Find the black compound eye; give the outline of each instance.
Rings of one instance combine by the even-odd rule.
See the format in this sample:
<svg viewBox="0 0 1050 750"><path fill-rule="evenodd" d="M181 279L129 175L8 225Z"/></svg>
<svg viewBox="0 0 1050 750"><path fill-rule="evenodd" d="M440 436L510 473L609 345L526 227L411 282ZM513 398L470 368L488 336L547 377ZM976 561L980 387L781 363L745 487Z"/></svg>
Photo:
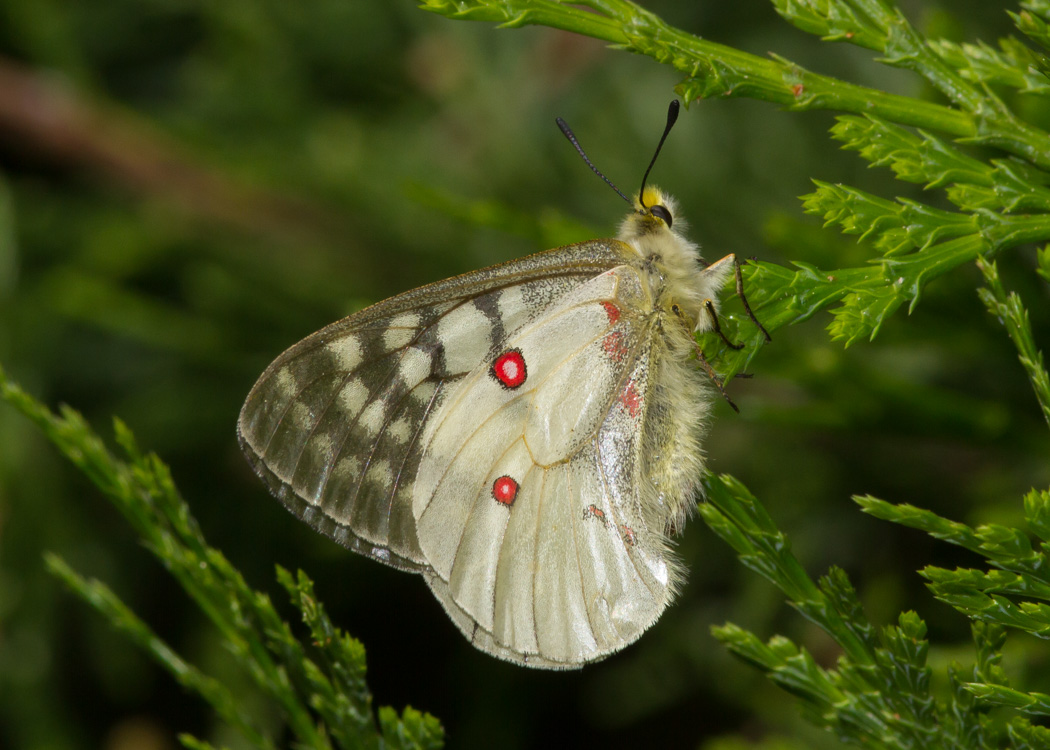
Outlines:
<svg viewBox="0 0 1050 750"><path fill-rule="evenodd" d="M650 208L650 212L653 216L662 220L666 224L669 229L672 225L672 217L670 211L662 205L657 204Z"/></svg>

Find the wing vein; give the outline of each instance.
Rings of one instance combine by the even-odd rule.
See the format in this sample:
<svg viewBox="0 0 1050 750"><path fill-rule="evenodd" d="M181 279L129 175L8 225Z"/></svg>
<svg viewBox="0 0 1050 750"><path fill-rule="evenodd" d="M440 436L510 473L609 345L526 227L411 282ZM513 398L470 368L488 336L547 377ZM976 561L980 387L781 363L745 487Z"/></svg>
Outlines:
<svg viewBox="0 0 1050 750"><path fill-rule="evenodd" d="M595 633L583 579L583 568L584 562L580 554L580 547L578 533L578 525L581 520L578 513L570 512L572 520L572 537L579 575L580 590L589 631L596 644L598 640ZM573 491L573 477L569 469L570 464L566 463L563 467L567 478L569 500L570 504L575 495Z"/></svg>
<svg viewBox="0 0 1050 750"><path fill-rule="evenodd" d="M471 509L466 518L463 525L463 529L457 542L456 549L453 553L452 558L452 563L449 569L450 580L452 571L455 568L459 553L466 535L466 530L478 509L484 495L484 485L482 485L482 495L475 497L471 505ZM498 458L503 458L509 453L516 443L516 441L508 446Z"/></svg>
<svg viewBox="0 0 1050 750"><path fill-rule="evenodd" d="M333 391L333 395L327 399L323 407L308 432L307 436L303 442L303 450L299 451L294 465L290 473L290 477L294 477L305 452L305 446L312 440L325 416L327 415L333 404L337 399L339 394L346 385L352 375L359 371L361 367L348 372L344 375L338 388ZM337 451L332 456L340 455L348 437L353 431L354 426L358 424L360 417L364 412L365 406L363 405L354 416L349 426L344 432ZM384 388L388 385L391 379L390 374L397 369L397 365L393 364L388 370L385 377L381 381ZM362 480L368 468L372 456L374 452L375 445L369 455L369 462L366 462L362 470L361 475ZM356 487L353 502L355 502L362 482L359 481ZM402 359L404 348L397 350L392 350L389 354L400 354ZM311 382L316 382L321 379L319 377ZM373 362L377 363L381 360L372 360ZM370 402L376 400L370 398ZM328 463L334 463L334 460Z"/></svg>
<svg viewBox="0 0 1050 750"><path fill-rule="evenodd" d="M613 527L620 544L624 546L625 553L635 571L636 575L653 595L653 590L646 581L646 578L641 573L635 560L622 536L618 531L620 526L619 522L620 518L617 513L617 509L613 499L613 495L608 489L609 482L605 470L600 443L596 439L595 443L596 463L603 483L606 487L610 510L616 516Z"/></svg>
<svg viewBox="0 0 1050 750"><path fill-rule="evenodd" d="M401 477L416 444L425 427L427 418L434 406L439 395L447 380L441 379L420 417L419 422L404 452L397 474L392 483L392 489L388 506L388 513L391 512L394 496L400 486Z"/></svg>
<svg viewBox="0 0 1050 750"><path fill-rule="evenodd" d="M563 359L545 375L544 379L532 385L528 393L533 393L539 389L545 381L567 364L589 346L606 335L609 329L603 329L601 334L586 340ZM445 420L452 416L459 407L460 403L468 396L467 389L462 389L462 393L458 394L455 401L445 405ZM554 316L542 318L545 324L579 308L594 303L590 300L562 311ZM516 338L524 337L531 329L520 329L514 333ZM507 401L499 407L501 409L514 402L517 397ZM435 426L435 431L440 429L444 421ZM539 323L532 327L538 327Z"/></svg>
<svg viewBox="0 0 1050 750"><path fill-rule="evenodd" d="M562 360L541 380L529 390L518 394L499 405L486 419L478 423L473 431L465 436L460 444L447 462L445 471L435 484L435 488L443 483L452 465L462 452L473 437L493 419L512 404L526 397L531 398L553 374L565 366L589 345L603 337L604 334L592 337ZM449 416L453 414L463 399L467 397L466 389L461 389L463 392L457 396L457 400L444 405L444 409ZM577 455L583 450L584 444L573 455L563 457L559 462L567 462ZM435 432L439 431L444 422L440 422L435 428ZM524 436L524 429L520 435Z"/></svg>
<svg viewBox="0 0 1050 750"><path fill-rule="evenodd" d="M531 599L533 635L537 648L537 653L542 655L542 651L538 626L536 586L537 580L537 574L540 569L539 560L538 561L540 524L547 487L547 470L543 469L542 487L539 496L534 533L533 556L533 563L531 567Z"/></svg>
<svg viewBox="0 0 1050 750"><path fill-rule="evenodd" d="M456 462L470 441L485 426L500 415L500 411L510 404L527 397L531 397L532 391L517 394L479 423L473 431L469 433L451 456L445 463L445 468L440 478L435 482L433 495L437 494L437 490L445 481ZM428 502L426 506L420 514L419 521L429 510L432 504ZM524 438L524 429L519 433L515 433L513 442L520 438Z"/></svg>

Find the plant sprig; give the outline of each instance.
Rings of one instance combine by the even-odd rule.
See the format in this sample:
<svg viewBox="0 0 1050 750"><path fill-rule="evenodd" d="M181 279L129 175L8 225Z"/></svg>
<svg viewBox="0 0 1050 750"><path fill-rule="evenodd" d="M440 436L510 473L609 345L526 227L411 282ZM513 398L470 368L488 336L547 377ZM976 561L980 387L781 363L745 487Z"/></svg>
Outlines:
<svg viewBox="0 0 1050 750"><path fill-rule="evenodd" d="M995 263L981 260L978 264L988 286L979 290L980 297L990 313L1003 323L1019 354L1019 359L1028 376L1045 419L1050 426L1050 379L1043 361L1043 356L1036 346L1028 314L1019 295L1015 292L1007 293L998 274L998 269ZM1044 277L1050 275L1050 248L1044 248L1039 255L1040 269Z"/></svg>
<svg viewBox="0 0 1050 750"><path fill-rule="evenodd" d="M780 635L765 642L749 631L730 623L713 628L714 635L736 656L766 672L772 681L802 700L809 720L836 733L844 741L863 747L894 748L958 748L1039 747L1050 741L1050 729L1033 725L1023 714L1041 714L1045 695L1010 689L1000 666L1007 627L1017 627L1015 622L1001 622L988 616L974 622L975 661L968 674L960 665L950 666L947 676L952 689L948 697L936 695L932 687L933 671L927 661L929 645L924 621L913 611L900 614L897 624L878 629L867 619L857 595L844 572L834 567L816 583L809 577L760 503L735 478L709 476L705 482L706 502L700 505L701 516L713 531L734 548L742 562L782 590L793 607L828 634L843 649L834 668L820 665L806 649ZM965 536L963 525L925 515L933 526ZM866 510L894 508L866 498L858 500ZM1016 711L1005 718L988 713L992 706L1010 707Z"/></svg>
<svg viewBox="0 0 1050 750"><path fill-rule="evenodd" d="M502 26L545 25L595 37L669 65L687 74L677 91L685 97L746 96L779 104L789 109L833 109L857 114L842 115L831 133L874 165L889 165L900 179L939 189L961 210L957 214L913 199L889 200L852 187L815 181L816 191L803 197L805 210L868 241L881 255L874 267L821 269L797 261L795 272L758 262L746 271L752 308L768 330L807 319L820 310L832 312L831 336L848 344L877 335L887 318L903 305L913 311L926 284L960 266L1030 242L1050 242L1050 166L1050 135L1019 120L982 80L975 80L942 45L926 40L887 0L773 0L776 11L800 28L828 39L853 43L880 52L885 63L915 71L944 93L952 106L892 95L809 72L778 56L763 58L687 34L628 0L590 0L581 7L548 0L425 0L421 7L456 19L495 22ZM764 342L759 331L730 305L728 332L746 348L733 352L711 336L704 348L727 378L743 370ZM1014 156L987 160L968 154L942 135L963 144L992 145ZM1015 57L994 57L996 63L1027 63L1039 59L1021 54L1014 40L1006 44Z"/></svg>
<svg viewBox="0 0 1050 750"><path fill-rule="evenodd" d="M780 13L804 30L834 39L848 39L885 53L885 62L918 71L943 91L960 109L891 94L811 72L782 57L764 58L697 37L668 25L661 18L628 0L590 0L577 4L592 9L596 14L554 0L424 0L420 7L454 19L493 22L505 28L542 25L591 36L671 66L688 76L678 87L684 99L743 96L772 102L793 110L826 109L875 115L902 124L940 131L978 143L997 146L1044 167L1050 167L1050 136L1018 120L992 95L978 90L944 63L925 44L923 39L895 8L879 0L813 0L773 3Z"/></svg>
<svg viewBox="0 0 1050 750"><path fill-rule="evenodd" d="M233 727L255 747L272 748L277 747L251 717L241 709L236 699L227 687L217 680L205 674L184 659L143 621L105 584L97 580L87 580L75 571L58 555L45 553L45 562L48 570L85 601L104 616L112 625L126 635L163 667L185 688L203 697L223 720Z"/></svg>
<svg viewBox="0 0 1050 750"><path fill-rule="evenodd" d="M115 458L77 412L64 406L57 416L9 380L0 368L0 396L35 423L50 441L111 500L155 555L222 634L225 643L255 684L277 707L300 747L319 748L344 747L440 748L444 737L438 720L407 707L399 717L392 709L380 709L378 726L365 680L365 653L362 645L334 627L314 595L312 583L302 572L296 580L279 567L278 578L300 610L314 638L312 647L305 646L274 608L268 596L250 588L241 575L218 550L208 545L189 509L177 491L169 471L156 455L141 453L130 431L119 420L115 421L116 438L126 458ZM47 557L49 569L167 669L185 687L199 694L255 747L270 748L275 745L238 706L230 691L186 661L162 641L103 583L83 579L57 556ZM207 743L185 736L186 747L205 747Z"/></svg>
<svg viewBox="0 0 1050 750"><path fill-rule="evenodd" d="M904 303L914 310L925 284L965 264L976 262L988 285L980 294L989 310L1005 324L1049 422L1050 384L1021 299L1003 289L992 258L1011 247L1050 241L1050 134L1019 117L992 86L1041 97L1050 91L1046 56L1014 38L1001 40L998 51L983 43L967 45L925 38L889 0L771 0L779 15L808 33L874 50L883 63L913 71L944 95L947 105L896 96L805 70L783 57L759 58L677 30L628 0L584 0L586 10L550 0L424 0L423 8L454 18L495 22L507 27L541 24L586 34L671 66L686 75L677 90L685 99L742 96L773 102L790 110L831 109L842 112L831 134L874 166L889 166L900 180L943 192L956 211L913 199L876 196L854 187L815 180L816 191L803 197L805 210L870 244L876 255L871 266L825 270L798 260L791 269L759 261L745 270L751 307L769 330L830 310L832 337L848 343L876 335L889 316ZM1050 495L1035 490L1025 498L1026 522L1043 543L1034 547L1024 531L996 524L973 528L912 506L893 505L868 497L856 498L865 512L916 528L987 557L990 570L926 568L922 571L933 594L971 619L975 656L973 667L948 667L949 696L933 695L925 624L916 613L904 612L894 626L878 629L867 620L846 575L835 568L817 583L810 579L759 502L734 479L709 477L701 516L735 550L743 563L778 586L797 610L832 637L844 651L834 669L820 665L805 649L778 635L767 642L730 623L714 631L733 653L766 671L774 682L802 698L812 721L863 747L1020 748L1050 746L1050 730L1030 723L1023 713L1044 714L1048 697L1009 685L1001 665L1002 648L1011 629L1049 638ZM761 333L728 303L729 332L746 347L734 352L709 336L704 342L726 376L742 370L762 344ZM1013 18L1020 33L1050 50L1050 0L1028 0ZM1050 247L1040 252L1038 273L1050 282ZM1003 151L991 157L968 149L975 144Z"/></svg>

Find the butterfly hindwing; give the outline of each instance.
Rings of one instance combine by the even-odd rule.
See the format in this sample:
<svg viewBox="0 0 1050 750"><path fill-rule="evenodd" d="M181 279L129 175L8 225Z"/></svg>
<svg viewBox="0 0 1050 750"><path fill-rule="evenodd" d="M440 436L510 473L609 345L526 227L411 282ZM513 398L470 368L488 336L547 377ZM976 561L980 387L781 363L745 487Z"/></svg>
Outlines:
<svg viewBox="0 0 1050 750"><path fill-rule="evenodd" d="M283 503L311 525L358 552L406 570L425 571L431 567L418 545L411 496L421 457L420 432L455 383L486 357L512 331L540 315L567 292L622 261L623 248L618 242L603 240L560 248L432 284L388 299L319 331L286 351L262 375L245 402L238 424L240 441L254 468Z"/></svg>
<svg viewBox="0 0 1050 750"><path fill-rule="evenodd" d="M554 668L590 662L633 641L656 619L669 600L667 562L660 529L651 534L641 511L642 446L652 344L651 301L636 270L622 265L567 292L536 319L512 332L494 352L448 390L447 397L430 417L422 435L423 455L412 496L420 547L431 568L425 577L452 617L477 646L502 657Z"/></svg>

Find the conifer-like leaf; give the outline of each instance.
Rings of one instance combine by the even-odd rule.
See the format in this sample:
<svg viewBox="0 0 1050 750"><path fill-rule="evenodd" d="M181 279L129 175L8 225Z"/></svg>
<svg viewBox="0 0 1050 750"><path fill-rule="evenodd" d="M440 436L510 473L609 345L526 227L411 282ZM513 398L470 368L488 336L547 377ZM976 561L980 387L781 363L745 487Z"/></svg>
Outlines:
<svg viewBox="0 0 1050 750"><path fill-rule="evenodd" d="M1045 49L1050 51L1050 6L1043 0L1028 0L1019 4L1024 10L1020 13L1009 13L1019 31Z"/></svg>
<svg viewBox="0 0 1050 750"><path fill-rule="evenodd" d="M1050 80L1044 71L1045 58L1017 39L1005 38L999 41L999 51L982 41L975 44L961 44L944 40L930 40L930 46L944 61L959 71L965 79L972 82L994 84L1012 87L1023 93L1045 96L1050 94Z"/></svg>
<svg viewBox="0 0 1050 750"><path fill-rule="evenodd" d="M860 235L860 239L872 238L874 246L886 256L900 255L946 239L977 233L981 228L977 217L940 210L915 201L904 199L889 201L851 187L814 181L818 188L816 192L803 197L805 212L824 216L826 226L838 223L844 233Z"/></svg>
<svg viewBox="0 0 1050 750"><path fill-rule="evenodd" d="M807 717L852 744L863 747L910 748L971 748L1026 747L1017 738L1039 737L1041 732L1017 713L1007 721L993 720L986 712L1000 693L985 686L997 684L1010 691L1000 665L1006 630L993 619L983 618L974 622L975 663L968 674L958 666L948 667L951 698L941 699L933 691L934 671L928 663L930 646L924 621L914 612L901 613L896 624L876 630L867 619L844 572L834 569L814 587L784 544L770 545L779 535L758 502L737 482L725 476L708 481L708 501L700 507L703 519L757 571L784 591L792 605L831 636L844 650L833 669L818 665L807 650L779 635L763 643L757 636L731 623L713 629L713 633L735 655L767 673L772 681L805 702ZM944 537L979 545L982 533L927 513L917 513L865 497L863 506L883 515L896 513L938 530ZM1010 693L1013 709L1035 713L1041 706L1039 694Z"/></svg>
<svg viewBox="0 0 1050 750"><path fill-rule="evenodd" d="M817 35L828 41L846 41L872 49L880 49L885 40L868 18L847 3L836 0L773 0L773 5L779 14L801 30Z"/></svg>
<svg viewBox="0 0 1050 750"><path fill-rule="evenodd" d="M1027 311L1016 293L1007 293L999 277L998 270L994 263L982 261L978 264L987 282L987 287L978 291L980 296L990 313L1002 322L1019 353L1019 359L1029 378L1045 418L1050 425L1050 377L1044 365L1042 352L1036 347Z"/></svg>
<svg viewBox="0 0 1050 750"><path fill-rule="evenodd" d="M402 716L386 708L377 726L365 680L365 657L362 645L333 627L314 596L312 583L302 573L295 582L285 570L277 574L298 606L314 638L312 647L303 644L278 614L267 596L250 588L241 575L220 552L207 543L165 464L155 455L141 453L130 430L118 420L114 430L125 457L114 456L78 413L65 407L58 416L8 380L0 368L0 396L35 423L54 445L106 495L219 631L246 674L279 711L299 746L313 748L388 747L429 749L442 746L442 731L437 720L408 708ZM46 558L52 572L161 664L184 686L204 698L218 714L256 747L269 748L276 745L239 707L242 703L225 687L190 664L156 636L103 582L85 580L56 556ZM207 747L205 742L187 735L182 741L189 747Z"/></svg>
<svg viewBox="0 0 1050 750"><path fill-rule="evenodd" d="M1045 544L1050 542L1050 492L1043 490L1032 490L1024 497L1024 512L1025 520L1030 531L1045 543L1041 546L1044 553L1050 551Z"/></svg>

